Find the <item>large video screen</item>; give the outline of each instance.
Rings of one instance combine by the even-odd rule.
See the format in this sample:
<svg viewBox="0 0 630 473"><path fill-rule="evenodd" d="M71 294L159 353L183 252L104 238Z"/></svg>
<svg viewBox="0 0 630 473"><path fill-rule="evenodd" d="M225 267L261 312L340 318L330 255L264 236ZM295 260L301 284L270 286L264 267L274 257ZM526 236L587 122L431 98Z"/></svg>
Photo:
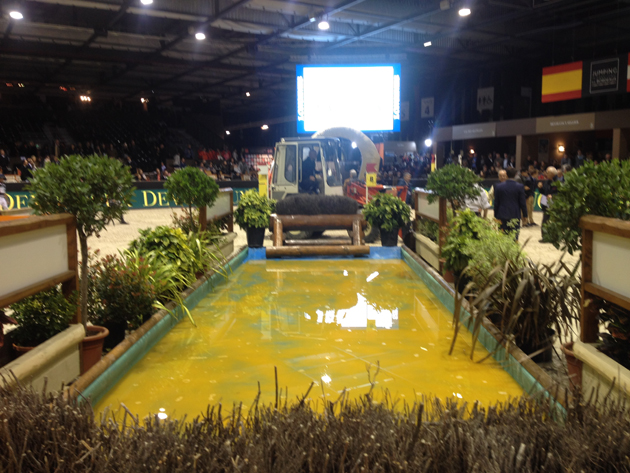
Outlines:
<svg viewBox="0 0 630 473"><path fill-rule="evenodd" d="M297 127L299 133L317 132L327 128L339 126L355 128L364 131L400 131L400 64L374 64L372 65L298 65L296 69L297 77Z"/></svg>

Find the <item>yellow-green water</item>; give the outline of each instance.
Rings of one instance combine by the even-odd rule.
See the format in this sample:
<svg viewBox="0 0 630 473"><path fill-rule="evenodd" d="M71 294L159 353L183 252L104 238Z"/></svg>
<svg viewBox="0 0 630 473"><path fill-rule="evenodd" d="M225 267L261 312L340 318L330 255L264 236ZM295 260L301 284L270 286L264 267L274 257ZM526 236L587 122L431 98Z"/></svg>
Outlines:
<svg viewBox="0 0 630 473"><path fill-rule="evenodd" d="M345 388L353 399L369 391L366 364L381 363L375 394L387 389L393 396L411 402L418 396L456 397L468 401L478 400L486 405L524 394L517 383L493 360L477 363L470 361L471 336L464 328L458 337L453 355L448 355L452 339L452 315L403 261L347 260L281 261L253 261L239 267L226 283L221 284L192 311L198 328L184 320L171 330L99 403L96 411L117 410L121 402L141 418L150 413L189 418L205 412L207 405L221 402L226 408L241 402L248 407L256 397L260 381L262 402L275 402L274 365L278 370L279 385L290 401L305 392L313 381L317 383L309 397L315 400L322 395L322 384L327 399L336 399ZM479 359L487 352L477 347L475 359Z"/></svg>

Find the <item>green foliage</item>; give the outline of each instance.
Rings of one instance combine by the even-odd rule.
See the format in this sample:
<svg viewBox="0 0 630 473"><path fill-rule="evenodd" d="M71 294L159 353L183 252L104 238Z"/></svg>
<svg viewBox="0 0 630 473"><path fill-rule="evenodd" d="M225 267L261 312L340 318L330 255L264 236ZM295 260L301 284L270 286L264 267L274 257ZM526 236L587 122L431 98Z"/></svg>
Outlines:
<svg viewBox="0 0 630 473"><path fill-rule="evenodd" d="M195 232L199 231L200 226L199 219L199 209L193 208L190 214L187 209L183 215L177 211L173 211L171 216L172 220L172 227L181 229L184 234L187 234L191 232Z"/></svg>
<svg viewBox="0 0 630 473"><path fill-rule="evenodd" d="M460 276L465 269L467 277L472 278L477 282L484 281L496 266L502 266L507 262L522 268L525 264L525 257L520 246L511 235L503 233L494 222L478 217L471 210L467 209L460 212L451 220L450 227L441 255L445 260L445 267Z"/></svg>
<svg viewBox="0 0 630 473"><path fill-rule="evenodd" d="M269 217L275 210L275 200L269 199L266 196L260 195L257 189L252 189L242 194L237 208L234 212L234 218L236 222L242 229L253 228L267 228L269 225Z"/></svg>
<svg viewBox="0 0 630 473"><path fill-rule="evenodd" d="M438 223L428 219L424 218L419 218L417 221L417 226L416 231L430 239L434 242L437 242L439 238L439 227ZM451 208L447 208L447 225L450 226L452 221L454 217L454 213Z"/></svg>
<svg viewBox="0 0 630 473"><path fill-rule="evenodd" d="M131 203L134 189L132 185L133 179L128 169L117 160L99 156L85 157L74 155L62 159L59 164L46 166L35 171L30 184L26 188L32 195L30 205L37 214L47 214L68 213L74 215L76 219L82 260L82 274L88 274L88 253L87 238L100 233L110 221L120 219ZM83 277L81 287L81 312L84 325L87 321L89 278Z"/></svg>
<svg viewBox="0 0 630 473"><path fill-rule="evenodd" d="M549 221L545 226L547 238L558 248L567 250L571 254L576 251L581 251L582 243L581 238L582 232L579 226L579 221L582 216L591 215L630 220L630 161L613 160L596 165L590 161L564 175L565 180L564 184L558 186L558 192L553 198L552 204L549 210Z"/></svg>
<svg viewBox="0 0 630 473"><path fill-rule="evenodd" d="M400 198L391 194L379 193L370 200L364 207L363 214L368 222L372 225L387 231L391 231L395 229L404 227L410 220L411 214L410 207L403 202Z"/></svg>
<svg viewBox="0 0 630 473"><path fill-rule="evenodd" d="M117 160L99 156L85 157L74 155L61 159L59 164L40 168L33 172L33 178L26 189L33 195L29 205L39 214L71 213L77 220L77 228L80 236L88 237L100 233L110 221L120 219L131 203L134 189L132 185L133 179L127 168Z"/></svg>
<svg viewBox="0 0 630 473"><path fill-rule="evenodd" d="M428 196L429 203L433 203L440 197L445 198L451 205L453 209L458 210L464 207L464 201L469 198L472 199L479 196L480 190L474 185L481 182L481 179L477 176L469 169L458 165L453 164L442 167L430 174L427 181L426 189L434 193Z"/></svg>
<svg viewBox="0 0 630 473"><path fill-rule="evenodd" d="M187 211L191 226L190 231L199 231L198 218L196 226L193 216L193 206L198 209L214 203L218 197L219 191L219 187L213 179L199 169L194 167L185 167L185 168L175 171L164 184L164 187L167 191L167 199L175 201L178 204L187 207Z"/></svg>
<svg viewBox="0 0 630 473"><path fill-rule="evenodd" d="M153 257L162 260L163 263L171 263L183 274L187 276L194 276L198 272L203 270L201 262L196 259L195 253L189 244L188 236L179 229L175 229L165 226L160 226L153 229L146 229L138 231L141 236L130 243L129 248L132 250L137 250L140 255L146 256L153 251Z"/></svg>
<svg viewBox="0 0 630 473"><path fill-rule="evenodd" d="M97 301L95 309L89 320L96 325L101 325L109 323L126 323L129 329L134 329L140 326L144 318L150 317L153 312L153 306L156 299L156 292L151 281L153 272L148 264L140 259L137 264L131 265L124 259L110 255L100 260L92 269L95 276L94 285Z"/></svg>
<svg viewBox="0 0 630 473"><path fill-rule="evenodd" d="M456 293L454 317L454 335L451 353L460 327L460 323L468 323L473 337L472 358L474 349L484 317L488 317L502 333L502 343L514 343L520 347L534 349L543 349L551 344L549 329L553 329L561 336L572 330L573 326L579 318L581 310L580 279L578 272L579 262L572 268L568 268L561 260L553 265L537 263L527 260L524 266L511 261L495 268L483 278L469 282L461 294ZM464 321L461 311L462 299L469 299L471 318Z"/></svg>
<svg viewBox="0 0 630 473"><path fill-rule="evenodd" d="M69 327L70 322L77 311L76 298L65 299L59 286L26 298L10 306L13 311L12 317L18 322L18 326L12 333L12 337L15 344L20 346L33 347L40 344Z"/></svg>

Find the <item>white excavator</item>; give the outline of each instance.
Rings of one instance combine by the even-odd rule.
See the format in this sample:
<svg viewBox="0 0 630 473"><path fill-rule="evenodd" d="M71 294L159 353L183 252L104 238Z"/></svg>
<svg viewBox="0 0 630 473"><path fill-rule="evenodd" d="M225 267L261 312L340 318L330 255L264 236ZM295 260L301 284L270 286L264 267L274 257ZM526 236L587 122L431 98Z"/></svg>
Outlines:
<svg viewBox="0 0 630 473"><path fill-rule="evenodd" d="M347 164L352 162L351 155L354 146L360 151L361 158L360 167L358 162L353 163L359 168L356 179L352 180L346 188L346 195L356 200L362 207L366 201L365 172L378 173L381 157L373 141L359 130L343 127L334 127L316 133L309 138L282 138L275 146L274 159L269 176L268 191L270 199L280 200L292 195L315 192L321 195L344 195L342 169L343 167L348 175ZM311 155L315 158L315 184L307 181L311 176L303 176L304 163ZM371 243L378 238L378 229L367 228L365 240ZM386 186L378 185L370 188L370 194L382 191ZM305 232L299 232L291 238L307 238L311 236ZM406 188L399 190L389 187L394 192L406 192Z"/></svg>

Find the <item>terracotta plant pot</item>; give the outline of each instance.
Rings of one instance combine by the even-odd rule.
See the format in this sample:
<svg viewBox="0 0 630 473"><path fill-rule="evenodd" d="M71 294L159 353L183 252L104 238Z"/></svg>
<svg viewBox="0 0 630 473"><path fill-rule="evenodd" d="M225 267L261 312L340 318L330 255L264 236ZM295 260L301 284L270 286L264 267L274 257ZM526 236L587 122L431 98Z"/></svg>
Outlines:
<svg viewBox="0 0 630 473"><path fill-rule="evenodd" d="M572 350L574 342L569 342L561 345L561 349L565 356L567 363L567 367L570 381L574 389L581 388L582 384L582 361L576 358Z"/></svg>
<svg viewBox="0 0 630 473"><path fill-rule="evenodd" d="M455 278L454 273L450 270L445 269L443 270L443 274L444 280L448 283L453 283L455 282Z"/></svg>
<svg viewBox="0 0 630 473"><path fill-rule="evenodd" d="M16 354L16 357L18 357L34 349L36 347L27 347L19 346L15 344L12 344L13 348Z"/></svg>
<svg viewBox="0 0 630 473"><path fill-rule="evenodd" d="M99 326L86 326L86 333L87 334L82 343L81 374L86 372L101 359L104 341L109 334L109 330L107 328Z"/></svg>

